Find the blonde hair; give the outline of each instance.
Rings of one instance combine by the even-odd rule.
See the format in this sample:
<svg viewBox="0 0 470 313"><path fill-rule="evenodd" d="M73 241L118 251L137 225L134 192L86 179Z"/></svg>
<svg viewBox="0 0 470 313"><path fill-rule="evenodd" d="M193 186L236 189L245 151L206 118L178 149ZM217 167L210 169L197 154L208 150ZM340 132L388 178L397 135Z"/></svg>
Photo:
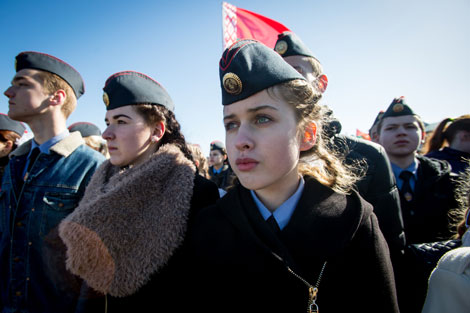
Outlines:
<svg viewBox="0 0 470 313"><path fill-rule="evenodd" d="M75 109L77 103L77 99L73 90L69 84L64 80L57 75L56 74L44 71L38 71L38 75L42 82L43 87L45 91L51 94L55 93L58 90L64 90L66 94L66 98L64 103L61 108L62 112L67 119Z"/></svg>
<svg viewBox="0 0 470 313"><path fill-rule="evenodd" d="M470 209L470 159L466 159L467 167L464 171L460 173L458 177L454 181L456 186L454 190L455 190L455 197L458 204L458 208L449 212L449 216L452 221L457 221L455 225L457 233L453 238L461 238L467 230L465 223L466 215Z"/></svg>
<svg viewBox="0 0 470 313"><path fill-rule="evenodd" d="M107 146L100 136L94 135L93 136L83 137L84 140L86 144L87 145L91 148L99 152L105 156L107 158L109 158L109 154Z"/></svg>
<svg viewBox="0 0 470 313"><path fill-rule="evenodd" d="M321 94L308 83L304 80L293 80L288 82L282 83L269 88L267 91L270 96L284 101L293 107L298 125L298 132L301 132L310 122L317 122L316 143L310 150L300 152L300 157L299 170L302 175L308 175L312 176L322 184L329 187L338 193L347 194L354 188L355 182L361 178L355 173L353 165L346 165L343 161L340 152L327 145L322 135L322 126L326 121L326 110L324 106L320 106L318 102L321 98Z"/></svg>
<svg viewBox="0 0 470 313"><path fill-rule="evenodd" d="M199 172L199 174L206 178L209 178L209 169L207 159L203 154L198 144L188 144L188 147L191 152L192 155Z"/></svg>

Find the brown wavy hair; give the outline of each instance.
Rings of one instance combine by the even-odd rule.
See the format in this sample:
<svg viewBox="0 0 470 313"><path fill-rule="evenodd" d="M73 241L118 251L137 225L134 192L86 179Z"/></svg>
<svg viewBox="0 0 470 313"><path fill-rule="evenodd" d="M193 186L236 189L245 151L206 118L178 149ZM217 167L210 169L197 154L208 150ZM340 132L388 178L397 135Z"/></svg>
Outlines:
<svg viewBox="0 0 470 313"><path fill-rule="evenodd" d="M356 172L353 165L350 166L343 163L343 159L340 152L327 145L323 134L322 127L326 122L327 116L326 108L317 104L321 98L321 94L307 82L304 80L294 80L276 85L267 89L269 95L277 99L281 99L293 107L296 117L299 132L306 126L313 121L317 123L317 135L315 144L310 150L300 152L300 157L299 170L302 175L308 175L312 176L324 185L330 187L335 191L344 194L350 193L360 176L354 173Z"/></svg>
<svg viewBox="0 0 470 313"><path fill-rule="evenodd" d="M426 142L425 153L427 153L440 150L445 144L450 145L459 131L465 131L470 132L470 114L466 114L468 115L463 115L455 119L447 118L441 121L435 129L430 139Z"/></svg>
<svg viewBox="0 0 470 313"><path fill-rule="evenodd" d="M159 146L166 144L173 144L177 146L183 153L185 157L195 164L194 160L190 151L186 143L184 135L182 134L180 125L177 120L173 112L169 110L165 107L161 105L149 104L134 104L136 111L143 117L147 124L152 125L161 122L165 123L165 132L162 138L159 142Z"/></svg>

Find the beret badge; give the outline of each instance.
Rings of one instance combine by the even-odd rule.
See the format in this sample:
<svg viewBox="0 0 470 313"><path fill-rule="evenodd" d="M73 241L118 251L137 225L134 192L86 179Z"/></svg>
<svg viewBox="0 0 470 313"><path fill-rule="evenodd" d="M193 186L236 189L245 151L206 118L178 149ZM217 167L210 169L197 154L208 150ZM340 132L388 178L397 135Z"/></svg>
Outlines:
<svg viewBox="0 0 470 313"><path fill-rule="evenodd" d="M288 45L286 41L280 40L282 41L278 41L275 46L275 51L282 55L287 51L288 47Z"/></svg>
<svg viewBox="0 0 470 313"><path fill-rule="evenodd" d="M403 111L404 109L404 107L402 103L398 103L393 106L393 111L397 113Z"/></svg>
<svg viewBox="0 0 470 313"><path fill-rule="evenodd" d="M232 95L237 95L241 93L242 89L242 82L239 77L235 74L230 72L231 73L226 73L223 77L223 85L226 92Z"/></svg>
<svg viewBox="0 0 470 313"><path fill-rule="evenodd" d="M109 105L109 97L107 93L105 92L103 92L103 101L107 108Z"/></svg>

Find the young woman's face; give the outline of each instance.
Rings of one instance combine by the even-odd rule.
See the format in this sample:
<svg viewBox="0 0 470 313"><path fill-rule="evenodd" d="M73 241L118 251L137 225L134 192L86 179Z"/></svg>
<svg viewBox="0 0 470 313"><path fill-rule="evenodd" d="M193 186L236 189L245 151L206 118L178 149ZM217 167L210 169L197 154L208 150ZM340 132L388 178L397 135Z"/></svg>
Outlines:
<svg viewBox="0 0 470 313"><path fill-rule="evenodd" d="M110 157L110 161L113 165L118 166L137 165L149 158L156 148L156 144L152 142L152 136L156 132L155 128L160 126L152 127L147 124L143 117L135 110L133 106L129 105L107 111L105 120L107 127L102 136L107 142Z"/></svg>
<svg viewBox="0 0 470 313"><path fill-rule="evenodd" d="M381 131L379 137L379 142L384 148L389 156L398 157L407 157L415 153L422 142L423 134L418 122L414 116L410 115L404 115L406 116L391 117L387 117L382 120Z"/></svg>
<svg viewBox="0 0 470 313"><path fill-rule="evenodd" d="M225 158L224 154L219 150L214 150L210 151L210 160L211 164L217 167L219 167L223 165Z"/></svg>
<svg viewBox="0 0 470 313"><path fill-rule="evenodd" d="M300 141L293 109L284 101L270 97L266 90L249 97L249 98L224 106L224 123L226 131L226 145L229 161L241 184L247 189L259 191L265 190L271 192L284 189L298 183L298 166L300 151Z"/></svg>
<svg viewBox="0 0 470 313"><path fill-rule="evenodd" d="M3 141L0 140L0 158L2 158L6 156L11 152L13 145L14 144L10 141L9 140Z"/></svg>

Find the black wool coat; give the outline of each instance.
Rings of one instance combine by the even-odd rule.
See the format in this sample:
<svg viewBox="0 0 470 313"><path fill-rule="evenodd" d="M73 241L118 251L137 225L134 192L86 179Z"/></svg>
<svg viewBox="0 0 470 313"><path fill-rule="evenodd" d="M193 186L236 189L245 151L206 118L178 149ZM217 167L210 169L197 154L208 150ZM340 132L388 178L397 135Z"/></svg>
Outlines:
<svg viewBox="0 0 470 313"><path fill-rule="evenodd" d="M322 312L398 312L394 279L388 248L371 207L357 193L347 196L338 194L309 177L305 177L305 189L288 225L277 236L269 227L260 214L248 190L238 184L214 205L204 210L197 216L189 237L193 279L188 286L192 297L192 310L201 312L305 312L308 304L308 284L317 285L322 267L327 261L326 266L318 286L317 305Z"/></svg>

